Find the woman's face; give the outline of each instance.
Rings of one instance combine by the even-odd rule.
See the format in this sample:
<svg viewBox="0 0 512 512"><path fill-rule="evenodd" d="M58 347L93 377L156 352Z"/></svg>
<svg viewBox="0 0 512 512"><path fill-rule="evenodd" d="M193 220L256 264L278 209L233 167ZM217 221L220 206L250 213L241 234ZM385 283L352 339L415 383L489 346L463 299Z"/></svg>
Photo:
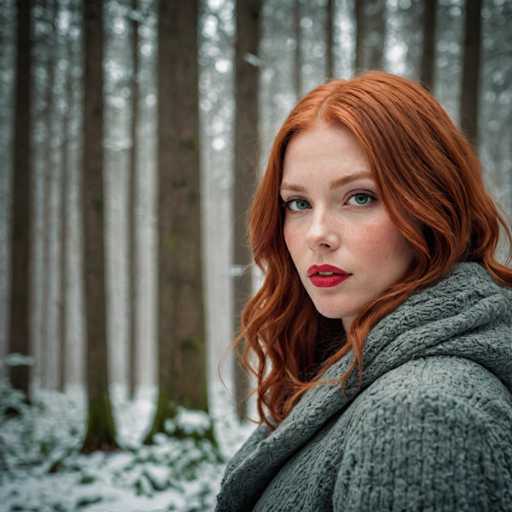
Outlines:
<svg viewBox="0 0 512 512"><path fill-rule="evenodd" d="M354 136L346 128L334 127L320 120L311 128L295 136L287 147L280 193L285 205L284 236L287 247L302 283L319 313L328 318L341 318L347 333L354 318L366 303L375 298L404 275L413 257L413 249L392 222L382 202L365 154Z"/></svg>

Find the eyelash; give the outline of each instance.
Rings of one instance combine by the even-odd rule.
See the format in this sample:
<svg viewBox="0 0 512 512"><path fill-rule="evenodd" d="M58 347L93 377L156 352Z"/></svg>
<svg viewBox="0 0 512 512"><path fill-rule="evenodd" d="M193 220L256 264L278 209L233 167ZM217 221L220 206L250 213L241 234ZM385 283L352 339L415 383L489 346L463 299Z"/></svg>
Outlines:
<svg viewBox="0 0 512 512"><path fill-rule="evenodd" d="M299 213L304 210L292 210L289 205L295 201L303 201L307 203L309 202L302 198L292 198L282 202L282 206L284 209L292 214ZM373 200L367 205L361 205L356 208L362 208L367 207L371 205L376 201L376 197L372 193L365 191L359 191L351 194L348 198L348 200L355 196L361 195L366 196L371 198Z"/></svg>

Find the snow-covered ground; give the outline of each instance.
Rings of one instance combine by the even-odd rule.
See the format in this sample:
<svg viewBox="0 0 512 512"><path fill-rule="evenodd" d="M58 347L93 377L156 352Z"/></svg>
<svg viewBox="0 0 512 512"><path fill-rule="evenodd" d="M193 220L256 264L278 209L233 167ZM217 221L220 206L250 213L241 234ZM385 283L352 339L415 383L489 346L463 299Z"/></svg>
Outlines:
<svg viewBox="0 0 512 512"><path fill-rule="evenodd" d="M127 401L123 389L115 388L112 393L119 441L123 449L113 454L95 453L89 456L79 455L78 450L84 431L85 420L84 395L78 390L72 390L65 395L49 391L36 391L33 408L25 408L19 418L6 420L0 409L0 511L67 512L75 511L98 512L157 512L171 511L196 512L213 510L217 493L226 462L255 427L254 422L240 425L235 417L224 389L217 390L212 415L223 461L207 442L177 441L163 435L154 446L142 445L141 440L151 421L155 390L143 389L134 402ZM208 422L208 417L198 412L182 411L177 420L182 428L200 431ZM16 394L0 383L0 406L4 409L9 401L17 402Z"/></svg>

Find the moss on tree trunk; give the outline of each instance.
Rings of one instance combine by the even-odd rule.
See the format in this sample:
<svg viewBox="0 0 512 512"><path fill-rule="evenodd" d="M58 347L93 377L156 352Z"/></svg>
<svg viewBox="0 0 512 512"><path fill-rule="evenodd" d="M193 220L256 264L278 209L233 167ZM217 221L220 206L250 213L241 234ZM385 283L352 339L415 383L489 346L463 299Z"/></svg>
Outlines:
<svg viewBox="0 0 512 512"><path fill-rule="evenodd" d="M81 449L81 453L89 453L100 450L110 452L118 449L118 445L116 439L116 431L110 401L108 394L102 394L97 398L89 400L88 407L87 429L85 438Z"/></svg>
<svg viewBox="0 0 512 512"><path fill-rule="evenodd" d="M210 418L210 426L202 432L193 431L189 433L181 427L176 421L178 410L176 403L172 400L170 395L163 390L158 394L157 406L151 428L144 440L144 444L153 444L155 435L159 433L178 439L192 439L196 441L206 440L211 442L212 446L218 450L218 446L213 427L213 422ZM173 429L166 428L166 424L169 420L173 422Z"/></svg>

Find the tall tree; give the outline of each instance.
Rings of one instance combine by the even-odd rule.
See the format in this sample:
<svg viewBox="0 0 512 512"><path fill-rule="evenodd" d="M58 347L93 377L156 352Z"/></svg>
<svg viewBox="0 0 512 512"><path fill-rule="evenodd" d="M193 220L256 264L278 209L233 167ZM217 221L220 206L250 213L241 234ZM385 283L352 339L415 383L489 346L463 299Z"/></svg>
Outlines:
<svg viewBox="0 0 512 512"><path fill-rule="evenodd" d="M201 235L200 191L198 60L198 26L199 0L185 2L159 2L158 15L158 176L159 183L158 202L158 291L158 399L152 426L145 440L149 443L156 432L165 432L165 420L176 416L177 406L203 410L208 410L205 329L205 320L203 308L202 248Z"/></svg>
<svg viewBox="0 0 512 512"><path fill-rule="evenodd" d="M382 69L384 66L384 54L386 35L386 0L358 0L354 2L355 10L356 39L355 60L355 71L359 72L370 69Z"/></svg>
<svg viewBox="0 0 512 512"><path fill-rule="evenodd" d="M295 94L297 100L302 96L303 92L302 67L303 62L302 49L302 32L301 23L302 17L301 0L294 0L293 9L293 27L295 43L294 56L293 70Z"/></svg>
<svg viewBox="0 0 512 512"><path fill-rule="evenodd" d="M85 292L86 370L88 409L87 429L82 451L86 453L97 450L112 450L117 448L115 428L109 392L107 333L106 324L106 294L104 228L104 151L103 147L104 119L103 93L104 83L103 63L104 43L103 16L103 3L82 0L82 8L84 24L83 63L84 76L83 115L83 133L81 175L81 180L83 235L83 276Z"/></svg>
<svg viewBox="0 0 512 512"><path fill-rule="evenodd" d="M252 260L247 241L247 212L258 175L260 145L258 132L259 122L258 108L259 104L259 80L260 72L258 57L260 44L262 0L237 0L235 4L236 27L235 46L235 68L234 72L235 86L234 155L234 195L233 199L234 217L234 246L233 263L236 268L242 270L235 275L233 286L234 298L234 332L238 333L240 329L240 314L245 303L252 292L251 265ZM239 365L235 363L234 368L235 395L238 417L244 420L247 416L248 377ZM300 40L296 43L300 47Z"/></svg>
<svg viewBox="0 0 512 512"><path fill-rule="evenodd" d="M364 49L363 44L365 37L366 25L364 11L364 0L354 1L355 40L354 65L355 72L358 73L363 70L364 62Z"/></svg>
<svg viewBox="0 0 512 512"><path fill-rule="evenodd" d="M460 101L460 117L461 127L476 149L478 146L478 124L480 91L481 55L482 40L481 35L482 27L482 0L465 0L465 21L464 28L463 61L462 79Z"/></svg>
<svg viewBox="0 0 512 512"><path fill-rule="evenodd" d="M129 313L128 388L130 400L135 397L137 382L137 343L138 321L137 298L138 294L137 285L139 273L137 264L138 260L137 243L137 165L139 151L138 144L139 104L140 91L139 80L139 10L138 0L131 0L131 14L130 18L131 34L131 58L132 62L131 85L131 114L130 131L131 141L129 153L129 172L128 177L129 199L128 209L129 213L128 231L129 247L128 263L129 295Z"/></svg>
<svg viewBox="0 0 512 512"><path fill-rule="evenodd" d="M399 33L401 41L405 48L403 74L409 78L420 81L421 72L421 64L424 45L427 42L424 36L425 14L425 3L430 0L412 0L408 3L402 2L398 2L393 16L393 20Z"/></svg>
<svg viewBox="0 0 512 512"><path fill-rule="evenodd" d="M335 70L334 35L334 22L336 13L335 8L335 0L327 0L326 9L325 34L325 46L326 68L326 79L330 79L334 78Z"/></svg>
<svg viewBox="0 0 512 512"><path fill-rule="evenodd" d="M61 230L58 238L60 245L60 270L59 295L58 376L58 388L61 392L65 392L68 346L68 324L69 310L67 298L67 291L69 282L67 264L70 246L68 234L70 229L70 222L69 197L71 189L70 173L71 165L71 121L73 109L73 93L74 87L73 76L74 54L71 34L75 18L75 6L71 0L69 7L70 19L66 35L65 58L66 63L64 93L66 107L63 114L61 128L62 133L61 138L60 210L59 214L61 221Z"/></svg>
<svg viewBox="0 0 512 512"><path fill-rule="evenodd" d="M16 353L28 357L31 352L30 319L30 311L32 293L31 286L32 243L33 179L32 140L32 121L31 116L33 83L32 70L33 45L32 20L33 5L31 0L16 2L17 24L17 48L14 98L15 108L13 118L13 180L11 206L11 234L10 249L11 273L10 296L10 316L8 336L9 353ZM30 365L23 364L10 367L9 374L10 382L13 387L23 392L27 400L30 401Z"/></svg>
<svg viewBox="0 0 512 512"><path fill-rule="evenodd" d="M58 6L56 0L44 0L43 5L45 11L47 28L45 40L46 52L46 81L44 95L44 117L45 133L43 157L43 289L41 347L42 383L47 387L51 386L50 380L53 375L52 366L52 360L55 352L50 338L51 334L52 318L52 268L51 264L52 248L52 232L53 228L51 218L53 184L55 179L55 162L53 145L55 140L55 76L57 61L56 27Z"/></svg>
<svg viewBox="0 0 512 512"><path fill-rule="evenodd" d="M434 85L434 80L436 53L436 32L437 22L436 24L437 14L438 0L423 0L423 37L422 52L420 74L420 82L431 91L433 91Z"/></svg>
<svg viewBox="0 0 512 512"><path fill-rule="evenodd" d="M367 2L366 13L368 25L366 45L368 54L367 57L367 65L368 69L384 69L384 55L386 36L386 0L371 0Z"/></svg>

